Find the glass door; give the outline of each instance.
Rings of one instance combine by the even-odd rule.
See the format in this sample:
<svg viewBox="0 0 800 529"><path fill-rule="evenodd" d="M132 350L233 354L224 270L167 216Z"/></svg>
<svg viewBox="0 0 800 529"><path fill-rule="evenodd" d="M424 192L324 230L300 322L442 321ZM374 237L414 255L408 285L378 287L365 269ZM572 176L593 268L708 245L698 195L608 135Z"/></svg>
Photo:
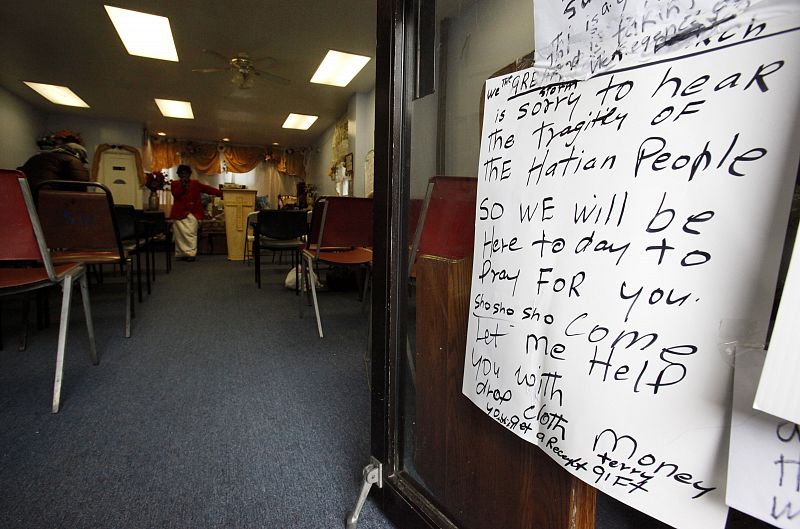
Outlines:
<svg viewBox="0 0 800 529"><path fill-rule="evenodd" d="M375 183L375 239L372 328L372 455L382 464L380 503L401 528L425 527L471 529L500 528L658 528L667 526L601 493L574 478L541 451L508 432L462 395L468 313L480 300L469 299L473 255L492 250L494 240L474 242L477 178L489 168L478 167L485 79L529 67L534 45L533 2L529 0L384 0L379 2L376 89ZM762 526L748 517L731 509L728 528ZM482 359L472 357L474 368Z"/></svg>
<svg viewBox="0 0 800 529"><path fill-rule="evenodd" d="M394 1L379 2L376 91L375 189L375 249L372 382L372 452L383 464L382 504L405 527L515 528L530 527L593 527L594 491L571 477L537 449L505 431L461 395L473 251L474 225L484 81L489 77L529 66L534 44L532 2L528 0Z"/></svg>

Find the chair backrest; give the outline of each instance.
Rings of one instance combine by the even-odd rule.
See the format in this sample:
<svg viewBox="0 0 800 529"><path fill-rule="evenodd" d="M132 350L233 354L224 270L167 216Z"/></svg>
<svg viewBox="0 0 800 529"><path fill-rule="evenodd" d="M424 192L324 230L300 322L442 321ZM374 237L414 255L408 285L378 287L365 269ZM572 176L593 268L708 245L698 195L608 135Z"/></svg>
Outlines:
<svg viewBox="0 0 800 529"><path fill-rule="evenodd" d="M74 184L74 182L58 181L45 181L37 187L35 197L37 209L46 240L50 248L115 251L119 252L120 258L124 258L112 195L108 188L101 184L90 182L81 182L80 186L87 187L89 191L79 191L67 190L65 184Z"/></svg>
<svg viewBox="0 0 800 529"><path fill-rule="evenodd" d="M433 176L430 180L420 215L411 251L409 269L413 266L417 255L431 255L454 259L468 258L472 256L474 244L474 226L477 190L477 179L468 177Z"/></svg>
<svg viewBox="0 0 800 529"><path fill-rule="evenodd" d="M136 239L137 235L136 222L137 218L137 214L134 206L126 204L115 204L114 209L115 219L117 223L119 234L121 240L129 240Z"/></svg>
<svg viewBox="0 0 800 529"><path fill-rule="evenodd" d="M300 210L260 210L257 215L256 232L258 235L265 236L272 239L285 240L289 240L298 238L308 234L307 212Z"/></svg>
<svg viewBox="0 0 800 529"><path fill-rule="evenodd" d="M145 223L149 226L150 233L163 233L166 228L166 215L164 211L160 210L140 210L136 209L136 220ZM141 229L136 230L141 233Z"/></svg>
<svg viewBox="0 0 800 529"><path fill-rule="evenodd" d="M344 197L331 196L321 198L315 207L314 215L317 216L317 209L322 208L318 228L315 233L315 221L312 219L312 234L310 238L310 243L316 244L319 249L347 247L371 247L373 242L373 198Z"/></svg>
<svg viewBox="0 0 800 529"><path fill-rule="evenodd" d="M55 277L40 223L37 216L28 182L24 174L15 170L0 170L0 238L3 242L0 246L0 261L33 261L43 263L51 279Z"/></svg>

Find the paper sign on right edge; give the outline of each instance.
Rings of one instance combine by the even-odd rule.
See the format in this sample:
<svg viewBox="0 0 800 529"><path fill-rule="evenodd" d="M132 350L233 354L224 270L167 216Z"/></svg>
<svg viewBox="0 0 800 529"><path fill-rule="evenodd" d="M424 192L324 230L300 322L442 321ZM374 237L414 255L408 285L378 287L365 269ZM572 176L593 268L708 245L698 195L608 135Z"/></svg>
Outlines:
<svg viewBox="0 0 800 529"><path fill-rule="evenodd" d="M779 309L764 366L753 406L757 409L796 423L800 423L800 386L797 382L797 376L800 371L800 307L800 245L796 239L794 246L791 263L782 295Z"/></svg>
<svg viewBox="0 0 800 529"><path fill-rule="evenodd" d="M753 409L751 405L765 357L761 351L752 351L737 357L736 361L733 410L728 471L726 503L736 509L783 529L800 528L800 429L796 424Z"/></svg>

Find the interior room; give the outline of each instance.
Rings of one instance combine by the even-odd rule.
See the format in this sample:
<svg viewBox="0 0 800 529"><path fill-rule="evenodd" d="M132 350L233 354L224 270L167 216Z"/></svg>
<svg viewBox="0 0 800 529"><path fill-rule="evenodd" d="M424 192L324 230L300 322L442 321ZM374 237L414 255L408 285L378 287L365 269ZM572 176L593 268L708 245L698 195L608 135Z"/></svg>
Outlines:
<svg viewBox="0 0 800 529"><path fill-rule="evenodd" d="M800 434L800 394L793 390L793 332L800 273L791 271L800 212L796 79L800 10L794 1L544 2L513 0L172 1L139 0L60 2L7 0L0 11L0 202L0 528L61 528L662 529L795 527L800 490L784 484ZM789 357L770 365L772 345Z"/></svg>
<svg viewBox="0 0 800 529"><path fill-rule="evenodd" d="M60 297L50 295L49 326L24 295L2 297L2 445L0 526L12 527L335 527L357 503L363 466L369 462L369 388L364 358L368 345L368 313L350 274L321 273L320 301L326 337L318 338L313 307L283 283L294 278L291 251L261 250L260 290L254 281L253 224L247 224L248 252L242 242L229 260L223 199L205 194L195 262L177 260L169 248L153 250L152 274L145 274L147 249L132 258L141 269L138 283L134 277L130 339L123 332L125 275L110 265L89 280L99 366L88 361L85 318L76 299L68 334L59 414L51 414L55 344L58 338ZM212 187L253 190L261 209L297 208L308 212L315 198L330 195L366 197L370 192L365 174L373 146L375 82L375 3L358 0L345 2L78 2L11 2L3 5L0 62L0 115L10 131L0 145L0 168L16 169L39 152L53 149L53 138L65 130L76 134L86 153L84 166L92 179L110 187L116 204L132 204L137 210L161 211L168 222L173 204L169 184L181 162L192 167L192 178ZM146 42L171 33L177 58L166 60L129 54L105 5L165 17L170 27L142 27L134 37ZM365 62L342 87L310 81L329 50L361 56ZM68 86L86 105L75 107L50 102L23 82ZM154 99L190 101L193 119L164 117ZM360 518L361 527L394 527L369 499ZM317 117L307 130L281 128L290 113ZM75 389L86 388L85 401ZM126 190L129 175L136 181Z"/></svg>

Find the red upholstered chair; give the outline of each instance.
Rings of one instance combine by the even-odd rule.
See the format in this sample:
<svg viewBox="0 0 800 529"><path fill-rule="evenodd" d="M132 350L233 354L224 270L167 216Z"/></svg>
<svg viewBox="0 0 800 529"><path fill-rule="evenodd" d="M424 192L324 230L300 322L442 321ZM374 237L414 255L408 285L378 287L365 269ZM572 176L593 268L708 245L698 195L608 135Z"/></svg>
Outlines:
<svg viewBox="0 0 800 529"><path fill-rule="evenodd" d="M316 202L311 225L311 233L306 247L303 251L303 281L306 288L310 286L315 312L319 336L324 337L323 333L316 291L315 281L309 279L309 271L321 264L365 268L369 274L372 261L373 203L372 198L340 197L322 197ZM369 280L368 274L364 284L366 290Z"/></svg>
<svg viewBox="0 0 800 529"><path fill-rule="evenodd" d="M475 215L477 195L477 179L469 177L434 176L430 178L425 197L421 203L421 207L412 200L409 209L409 227L415 222L414 215L418 215L410 249L408 270L410 288L416 285L416 260L421 255L431 255L455 260L464 259L471 260L473 255ZM412 382L415 385L415 360L410 344L407 340L406 355ZM418 213L414 210L419 207Z"/></svg>
<svg viewBox="0 0 800 529"><path fill-rule="evenodd" d="M132 287L131 260L122 245L112 196L110 190L101 184L90 182L75 182L52 180L43 182L35 189L35 200L44 235L51 249L50 255L53 263L78 262L87 265L119 265L125 274L125 316L124 337L130 337L133 305Z"/></svg>
<svg viewBox="0 0 800 529"><path fill-rule="evenodd" d="M430 178L428 186L418 219L409 257L409 273L413 279L415 275L415 263L418 255L430 255L453 259L471 259L474 245L474 230L477 190L477 179L469 177L434 176Z"/></svg>
<svg viewBox="0 0 800 529"><path fill-rule="evenodd" d="M83 265L73 262L55 264L51 261L48 249L25 175L18 171L0 170L0 238L3 242L0 247L0 296L22 293L58 285L62 288L61 318L58 339L55 377L52 406L53 414L59 411L65 348L73 284L77 280L80 285L89 339L91 361L96 366L99 362L96 351L87 280Z"/></svg>

